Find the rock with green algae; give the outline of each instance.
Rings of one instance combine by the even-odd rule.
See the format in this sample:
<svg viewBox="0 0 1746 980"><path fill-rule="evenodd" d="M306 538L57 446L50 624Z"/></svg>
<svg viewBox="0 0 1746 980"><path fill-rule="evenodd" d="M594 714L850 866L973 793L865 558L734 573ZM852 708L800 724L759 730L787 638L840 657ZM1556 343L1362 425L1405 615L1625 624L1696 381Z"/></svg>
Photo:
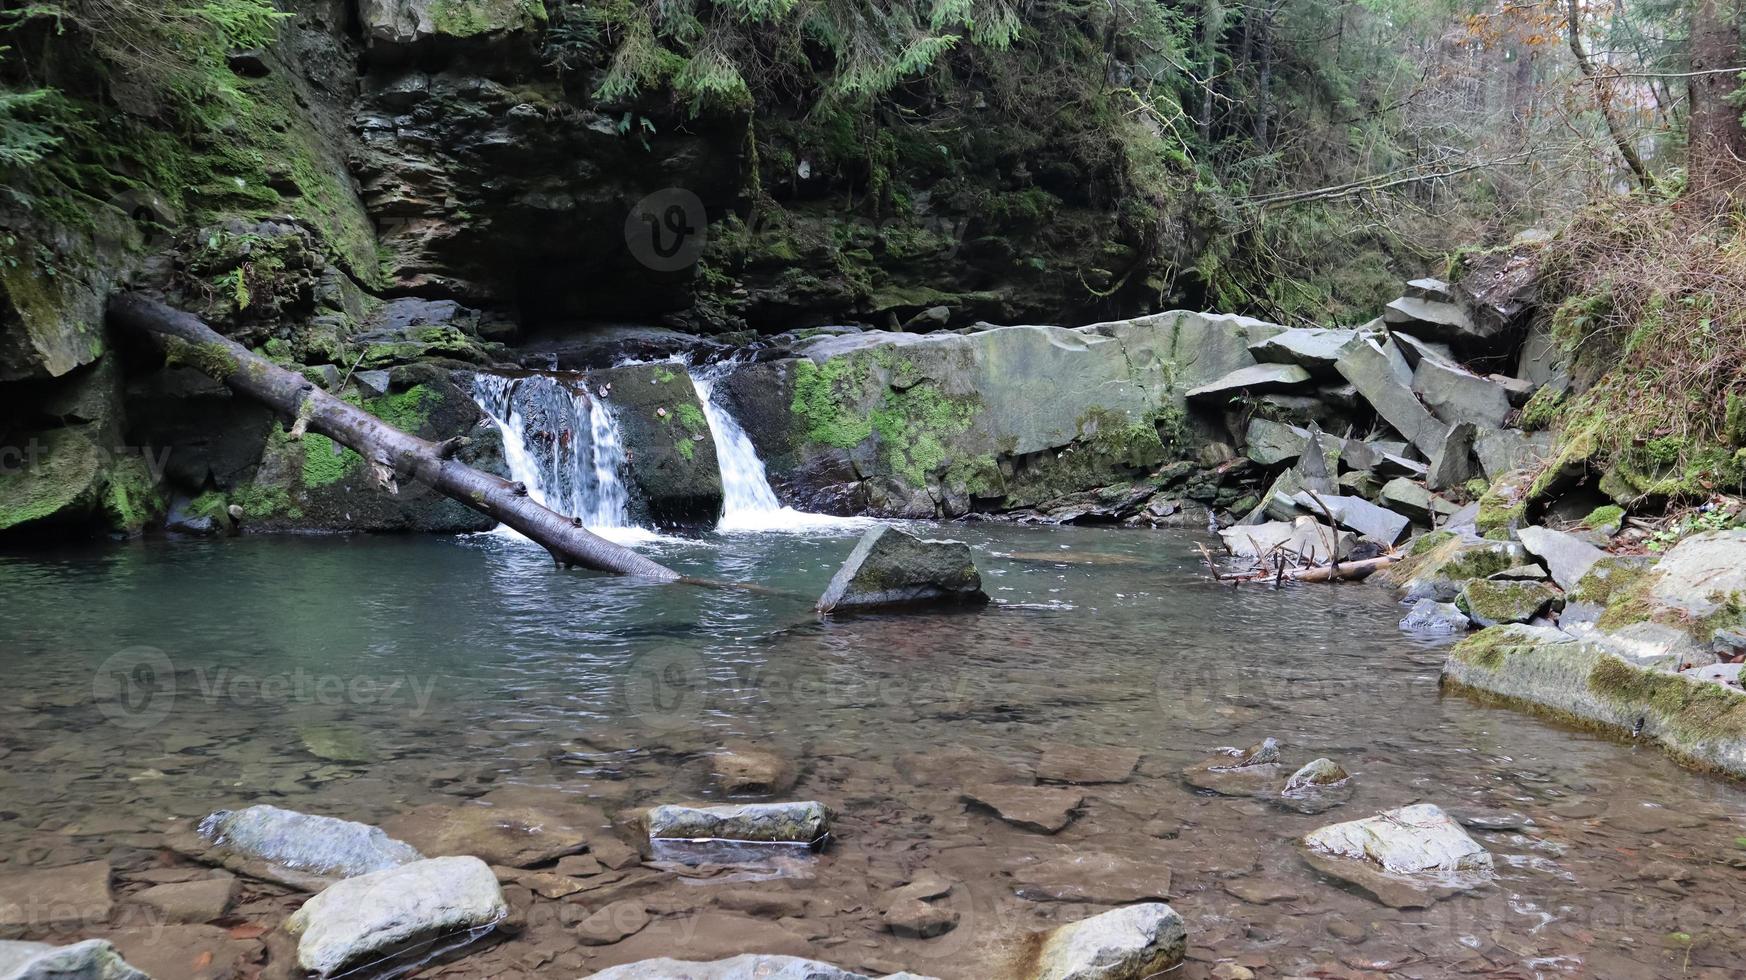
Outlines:
<svg viewBox="0 0 1746 980"><path fill-rule="evenodd" d="M617 419L628 459L627 474L639 506L647 509L647 519L663 525L711 525L720 513L723 497L721 473L712 435L696 389L682 363L654 363L632 365L589 373L590 397L598 397L603 387L610 386L604 403Z"/></svg>
<svg viewBox="0 0 1746 980"><path fill-rule="evenodd" d="M1433 599L1439 602L1453 602L1469 580L1482 579L1526 561L1526 553L1519 545L1509 542L1481 540L1449 532L1434 532L1420 538L1411 546L1407 557L1382 573L1381 580L1398 587L1406 601Z"/></svg>
<svg viewBox="0 0 1746 980"><path fill-rule="evenodd" d="M816 845L829 834L831 823L831 813L821 802L802 802L700 807L665 805L652 808L646 816L650 840L712 840Z"/></svg>
<svg viewBox="0 0 1746 980"><path fill-rule="evenodd" d="M49 526L85 522L100 504L105 484L105 453L82 428L67 428L29 435L16 446L5 447L8 458L0 458L0 534L33 532Z"/></svg>
<svg viewBox="0 0 1746 980"><path fill-rule="evenodd" d="M1559 593L1545 583L1525 580L1504 580L1477 579L1468 581L1455 604L1479 626L1487 627L1510 623L1526 623L1538 617L1557 600Z"/></svg>
<svg viewBox="0 0 1746 980"><path fill-rule="evenodd" d="M1620 736L1650 740L1686 762L1746 778L1746 693L1665 670L1637 666L1555 628L1508 625L1487 629L1464 640L1453 649L1444 666L1441 678L1446 689L1476 693Z"/></svg>

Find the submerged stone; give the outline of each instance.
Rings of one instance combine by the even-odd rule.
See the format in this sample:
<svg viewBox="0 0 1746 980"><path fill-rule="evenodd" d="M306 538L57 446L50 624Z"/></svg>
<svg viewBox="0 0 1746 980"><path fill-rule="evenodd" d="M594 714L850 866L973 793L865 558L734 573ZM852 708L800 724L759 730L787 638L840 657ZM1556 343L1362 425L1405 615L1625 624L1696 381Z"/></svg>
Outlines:
<svg viewBox="0 0 1746 980"><path fill-rule="evenodd" d="M876 980L866 975L852 972L822 962L790 956L754 954L745 954L711 962L693 962L662 958L641 961L608 968L592 975L590 980ZM886 975L878 980L933 980L927 977L906 973Z"/></svg>
<svg viewBox="0 0 1746 980"><path fill-rule="evenodd" d="M1187 945L1186 926L1181 916L1164 903L1147 903L1124 907L1058 928L1045 937L1032 968L1024 974L1027 980L1144 980L1175 968L1185 957Z"/></svg>
<svg viewBox="0 0 1746 980"><path fill-rule="evenodd" d="M107 859L57 867L10 870L0 874L0 930L49 930L80 927L108 919L112 909L110 882L112 868Z"/></svg>
<svg viewBox="0 0 1746 980"><path fill-rule="evenodd" d="M980 605L988 601L967 543L921 539L889 526L881 525L867 531L833 579L816 606L820 612L852 611L921 604L947 604Z"/></svg>
<svg viewBox="0 0 1746 980"><path fill-rule="evenodd" d="M1322 827L1303 838L1304 856L1315 868L1359 887L1392 908L1427 908L1437 900L1484 884L1492 879L1492 856L1435 804L1418 804L1391 810L1370 818Z"/></svg>
<svg viewBox="0 0 1746 980"><path fill-rule="evenodd" d="M1171 884L1171 873L1168 867L1154 861L1141 861L1107 853L1073 851L1014 872L1018 896L1034 901L1057 901L1112 905L1168 897Z"/></svg>
<svg viewBox="0 0 1746 980"><path fill-rule="evenodd" d="M1057 833L1071 822L1075 811L1084 800L1083 794L1073 790L1006 784L986 784L966 788L961 796L965 801L990 810L1002 820L1015 826L1045 834Z"/></svg>
<svg viewBox="0 0 1746 980"><path fill-rule="evenodd" d="M830 811L821 802L803 802L704 807L699 808L671 805L656 806L646 815L650 839L714 840L817 845L828 835L830 828Z"/></svg>
<svg viewBox="0 0 1746 980"><path fill-rule="evenodd" d="M384 820L385 830L416 845L426 856L473 855L495 865L522 868L542 864L584 850L591 837L603 836L607 819L599 810L585 806L555 810L544 807L471 802L456 807L435 802Z"/></svg>
<svg viewBox="0 0 1746 980"><path fill-rule="evenodd" d="M1468 616L1452 603L1439 602L1431 597L1417 601L1408 613L1398 624L1402 631L1438 634L1466 633L1471 624Z"/></svg>
<svg viewBox="0 0 1746 980"><path fill-rule="evenodd" d="M285 921L285 931L298 939L298 962L303 968L325 978L351 965L400 951L415 941L448 937L486 929L509 914L497 878L486 863L474 857L443 857L423 860L337 882L307 901Z"/></svg>
<svg viewBox="0 0 1746 980"><path fill-rule="evenodd" d="M0 978L7 980L150 980L147 974L133 967L125 961L110 942L97 938L62 946L38 942L0 941Z"/></svg>
<svg viewBox="0 0 1746 980"><path fill-rule="evenodd" d="M1279 787L1281 771L1279 746L1276 740L1270 737L1244 750L1224 752L1183 770L1184 780L1196 788L1227 796L1269 796Z"/></svg>
<svg viewBox="0 0 1746 980"><path fill-rule="evenodd" d="M225 861L226 866L254 876L264 876L298 887L320 886L324 879L340 879L375 872L422 859L422 855L409 844L391 837L379 827L257 804L238 811L217 811L201 821L199 832L214 848L242 859L240 867ZM264 868L250 865L251 860L261 862Z"/></svg>

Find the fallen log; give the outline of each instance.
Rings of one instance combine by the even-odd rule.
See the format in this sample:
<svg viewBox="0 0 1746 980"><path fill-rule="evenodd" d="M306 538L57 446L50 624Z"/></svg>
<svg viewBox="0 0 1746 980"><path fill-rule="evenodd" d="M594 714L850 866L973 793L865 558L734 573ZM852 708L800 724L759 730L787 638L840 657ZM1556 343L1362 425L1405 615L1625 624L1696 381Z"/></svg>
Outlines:
<svg viewBox="0 0 1746 980"><path fill-rule="evenodd" d="M402 431L324 391L300 375L279 367L214 331L198 318L138 294L118 294L109 300L108 317L115 325L157 336L172 348L185 344L178 357L242 394L263 402L292 423L292 432L315 431L357 452L372 465L384 486L393 492L401 480L414 479L428 484L439 492L514 529L546 548L558 563L662 581L679 581L680 574L627 548L594 535L569 516L559 514L534 501L521 486L453 460L449 445L435 444Z"/></svg>

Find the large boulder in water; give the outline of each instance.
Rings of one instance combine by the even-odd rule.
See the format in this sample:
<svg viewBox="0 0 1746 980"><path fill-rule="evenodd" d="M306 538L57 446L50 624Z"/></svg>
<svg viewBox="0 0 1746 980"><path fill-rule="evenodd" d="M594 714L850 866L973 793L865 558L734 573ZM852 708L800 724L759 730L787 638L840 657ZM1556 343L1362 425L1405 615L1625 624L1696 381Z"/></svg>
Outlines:
<svg viewBox="0 0 1746 980"><path fill-rule="evenodd" d="M108 941L91 939L63 946L37 942L0 941L0 978L7 980L151 980L146 974L128 964Z"/></svg>
<svg viewBox="0 0 1746 980"><path fill-rule="evenodd" d="M789 956L747 954L711 962L692 962L663 958L641 961L609 968L593 974L591 980L873 980L865 975L848 971L821 962ZM914 974L900 973L887 976L880 980L931 980Z"/></svg>
<svg viewBox="0 0 1746 980"><path fill-rule="evenodd" d="M645 509L650 520L663 525L712 524L720 513L723 496L720 468L707 419L696 389L683 365L674 362L633 365L593 372L589 376L595 389L590 395L599 396L605 385L611 385L605 397L622 430L629 476L636 504Z"/></svg>
<svg viewBox="0 0 1746 980"><path fill-rule="evenodd" d="M199 832L225 866L243 873L303 888L320 888L335 880L376 872L420 860L423 856L410 845L391 837L378 827L260 804L239 810L215 812L200 822Z"/></svg>
<svg viewBox="0 0 1746 980"><path fill-rule="evenodd" d="M1187 945L1186 926L1181 916L1165 903L1145 903L1121 908L1058 928L1044 939L1029 970L1024 973L1026 980L1144 980L1172 969L1183 961Z"/></svg>
<svg viewBox="0 0 1746 980"><path fill-rule="evenodd" d="M300 966L325 978L348 966L401 950L413 942L491 926L509 913L494 871L475 857L447 857L428 859L338 882L305 902L285 923L285 931L298 938L298 959Z"/></svg>
<svg viewBox="0 0 1746 980"><path fill-rule="evenodd" d="M867 531L833 579L816 606L820 612L849 611L922 604L983 604L988 601L968 545L962 542L921 539L883 524Z"/></svg>

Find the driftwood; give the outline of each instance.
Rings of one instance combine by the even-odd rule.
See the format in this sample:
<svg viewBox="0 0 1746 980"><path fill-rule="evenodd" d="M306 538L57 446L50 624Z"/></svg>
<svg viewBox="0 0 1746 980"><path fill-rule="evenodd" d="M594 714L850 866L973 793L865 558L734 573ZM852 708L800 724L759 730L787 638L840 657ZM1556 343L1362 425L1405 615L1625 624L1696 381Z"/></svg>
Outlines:
<svg viewBox="0 0 1746 980"><path fill-rule="evenodd" d="M522 486L470 467L452 458L455 446L429 442L402 431L320 389L300 375L285 370L217 333L196 317L137 294L119 294L108 302L108 319L119 326L157 336L170 345L188 345L185 360L241 394L260 400L292 423L292 430L299 438L305 430L317 432L359 453L372 467L382 485L392 493L400 480L415 479L428 484L439 492L514 529L545 547L560 564L664 581L679 581L680 574L631 550L592 534L573 518L556 513L533 500Z"/></svg>
<svg viewBox="0 0 1746 980"><path fill-rule="evenodd" d="M1235 584L1270 581L1279 584L1287 581L1306 582L1324 582L1362 579L1377 571L1388 568L1399 560L1398 556L1391 554L1353 562L1303 565L1290 568L1286 563L1285 554L1277 548L1257 557L1254 567L1243 571L1221 572L1211 551L1203 544L1199 544L1199 551L1215 581Z"/></svg>

